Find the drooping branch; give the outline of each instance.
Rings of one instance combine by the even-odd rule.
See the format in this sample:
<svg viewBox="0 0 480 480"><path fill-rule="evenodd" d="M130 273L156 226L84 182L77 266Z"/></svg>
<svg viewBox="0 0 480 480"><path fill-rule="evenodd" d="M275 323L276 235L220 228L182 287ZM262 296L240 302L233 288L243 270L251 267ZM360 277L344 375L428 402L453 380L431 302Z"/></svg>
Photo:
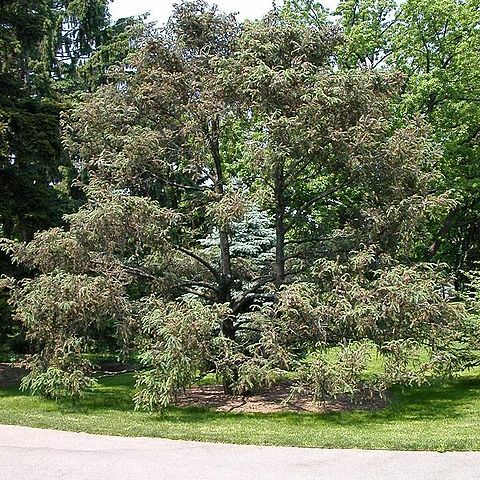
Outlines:
<svg viewBox="0 0 480 480"><path fill-rule="evenodd" d="M258 292L258 290L267 284L272 282L273 278L270 276L265 276L260 279L237 300L233 308L233 313L238 314L250 300L250 297Z"/></svg>
<svg viewBox="0 0 480 480"><path fill-rule="evenodd" d="M180 246L176 246L175 248L190 257L194 259L204 266L214 277L217 281L220 281L220 277L218 272L210 263L200 256L193 252Z"/></svg>
<svg viewBox="0 0 480 480"><path fill-rule="evenodd" d="M303 212L310 207L314 205L321 200L327 198L337 192L342 188L347 185L347 184L350 179L350 176L337 185L330 188L322 192L311 199L305 203L300 207L300 211Z"/></svg>
<svg viewBox="0 0 480 480"><path fill-rule="evenodd" d="M191 289L185 288L184 290L188 293L198 296L202 298L203 298L209 302L211 302L212 298L208 295L204 293L196 291Z"/></svg>
<svg viewBox="0 0 480 480"><path fill-rule="evenodd" d="M121 264L121 268L127 272L132 274L136 276L146 278L155 281L159 280L158 279L158 277L138 267L131 266L129 265Z"/></svg>
<svg viewBox="0 0 480 480"><path fill-rule="evenodd" d="M206 282L196 281L192 280L192 281L187 282L176 285L175 288L182 288L199 287L204 288L210 290L215 293L218 293L218 287Z"/></svg>

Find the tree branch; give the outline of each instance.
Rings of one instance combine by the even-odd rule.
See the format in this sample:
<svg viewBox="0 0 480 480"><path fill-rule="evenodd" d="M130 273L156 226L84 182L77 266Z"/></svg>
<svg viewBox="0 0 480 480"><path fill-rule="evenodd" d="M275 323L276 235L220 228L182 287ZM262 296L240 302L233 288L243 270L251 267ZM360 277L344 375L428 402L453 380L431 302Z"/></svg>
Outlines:
<svg viewBox="0 0 480 480"><path fill-rule="evenodd" d="M262 277L259 281L243 294L241 298L235 302L235 304L232 310L234 314L237 314L245 304L250 297L257 292L258 288L259 289L268 283L273 281L273 279L270 275L265 277Z"/></svg>
<svg viewBox="0 0 480 480"><path fill-rule="evenodd" d="M201 264L208 270L211 272L214 277L215 278L216 278L218 282L220 280L220 276L218 272L211 264L201 257L195 253L180 246L176 246L175 248L188 256L189 256L197 261Z"/></svg>
<svg viewBox="0 0 480 480"><path fill-rule="evenodd" d="M190 294L198 296L207 300L210 301L212 300L211 296L208 295L200 292L194 291L196 290L187 289L186 287L185 291Z"/></svg>
<svg viewBox="0 0 480 480"><path fill-rule="evenodd" d="M181 288L196 287L194 286L205 288L210 290L216 293L218 292L218 288L211 284L205 282L197 281L190 281L192 282L187 282L180 284L176 285L175 288Z"/></svg>
<svg viewBox="0 0 480 480"><path fill-rule="evenodd" d="M120 267L126 271L126 272L131 273L135 275L153 280L158 280L158 277L150 273L145 271L139 267L135 267L123 264L120 264Z"/></svg>
<svg viewBox="0 0 480 480"><path fill-rule="evenodd" d="M312 206L319 201L335 193L343 187L348 183L349 177L342 182L338 185L330 188L324 191L320 194L314 197L303 205L304 206L300 207L300 211L304 211L308 208Z"/></svg>

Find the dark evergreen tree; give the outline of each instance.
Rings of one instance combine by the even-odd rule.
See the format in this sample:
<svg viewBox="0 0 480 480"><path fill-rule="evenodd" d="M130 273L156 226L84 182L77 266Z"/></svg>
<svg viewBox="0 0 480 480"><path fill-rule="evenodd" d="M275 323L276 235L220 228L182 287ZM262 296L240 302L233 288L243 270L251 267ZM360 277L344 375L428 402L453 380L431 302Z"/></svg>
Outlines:
<svg viewBox="0 0 480 480"><path fill-rule="evenodd" d="M108 67L124 58L129 47L130 26L137 25L134 21L125 20L117 26L109 26L108 0L6 0L0 3L0 235L24 241L31 240L35 232L61 224L63 214L73 211L81 197L71 186L76 174L71 158L62 149L60 134L60 115L73 104L77 92L88 88L93 83L101 83ZM4 302L0 298L0 345L10 343L7 339L14 329ZM24 274L5 254L0 253L0 274L20 276ZM109 55L95 56L95 68L88 67L88 59L106 42L109 46Z"/></svg>

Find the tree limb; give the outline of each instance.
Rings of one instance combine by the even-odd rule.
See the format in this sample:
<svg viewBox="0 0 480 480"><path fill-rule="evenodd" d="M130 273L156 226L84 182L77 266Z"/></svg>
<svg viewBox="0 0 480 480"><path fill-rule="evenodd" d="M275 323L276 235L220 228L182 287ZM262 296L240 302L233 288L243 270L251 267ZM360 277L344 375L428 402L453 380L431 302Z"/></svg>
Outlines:
<svg viewBox="0 0 480 480"><path fill-rule="evenodd" d="M189 256L197 261L210 271L214 277L215 278L216 278L218 282L220 280L220 276L218 272L211 264L201 257L195 253L191 251L180 246L175 246L175 248L188 256Z"/></svg>

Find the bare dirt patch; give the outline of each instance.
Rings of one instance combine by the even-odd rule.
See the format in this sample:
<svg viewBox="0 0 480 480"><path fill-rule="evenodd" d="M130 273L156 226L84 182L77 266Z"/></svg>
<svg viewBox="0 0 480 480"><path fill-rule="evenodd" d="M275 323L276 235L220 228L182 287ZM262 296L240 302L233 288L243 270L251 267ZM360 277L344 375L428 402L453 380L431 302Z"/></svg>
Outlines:
<svg viewBox="0 0 480 480"><path fill-rule="evenodd" d="M17 364L5 363L0 363L0 388L8 387L18 385L23 377L27 374L26 370Z"/></svg>
<svg viewBox="0 0 480 480"><path fill-rule="evenodd" d="M176 406L183 407L201 407L223 412L256 413L301 412L309 412L320 413L351 410L375 410L383 408L388 404L388 398L377 397L365 399L365 395L361 393L352 399L349 397L343 396L320 403L315 402L311 396L305 395L295 397L289 403L285 403L289 395L291 383L285 382L275 386L270 389L247 396L232 396L224 394L222 385L215 385L197 386L186 389L184 393L177 397Z"/></svg>

